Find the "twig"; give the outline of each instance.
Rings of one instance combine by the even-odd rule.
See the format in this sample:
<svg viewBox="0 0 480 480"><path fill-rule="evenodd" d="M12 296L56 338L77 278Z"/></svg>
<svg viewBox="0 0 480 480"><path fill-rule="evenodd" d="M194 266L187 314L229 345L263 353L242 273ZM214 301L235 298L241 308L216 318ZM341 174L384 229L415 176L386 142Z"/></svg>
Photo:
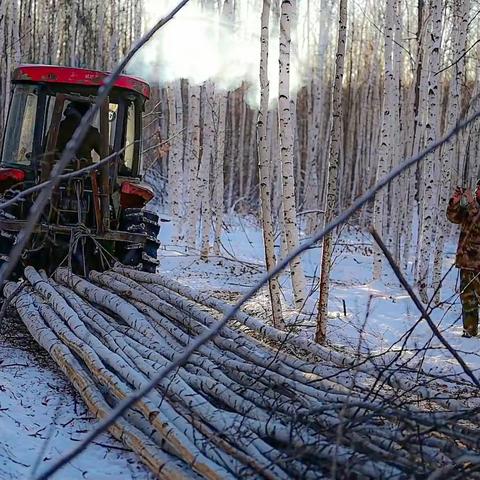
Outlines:
<svg viewBox="0 0 480 480"><path fill-rule="evenodd" d="M480 387L480 382L473 373L462 358L443 336L431 318L428 312L416 294L413 289L400 270L387 247L385 245L375 229L371 226L370 231L375 241L382 251L398 279L407 292L422 315L422 318L426 320L433 333L446 348L457 361L465 372L472 380L477 387Z"/></svg>
<svg viewBox="0 0 480 480"><path fill-rule="evenodd" d="M110 445L99 442L92 442L93 444L109 449L113 449L126 452L132 452L132 450L130 449L119 446L114 445Z"/></svg>
<svg viewBox="0 0 480 480"><path fill-rule="evenodd" d="M55 413L52 419L52 422L49 429L48 434L46 438L42 444L42 446L36 458L31 470L31 477L33 477L38 469L39 465L40 465L49 445L56 427L57 425L56 421L59 415L61 403L62 401L62 397L59 397L57 404L55 408Z"/></svg>
<svg viewBox="0 0 480 480"><path fill-rule="evenodd" d="M187 129L183 128L165 140L161 142L149 147L141 152L144 154L149 152L150 151L167 144L172 140L181 134ZM145 167L145 171L148 171L158 160L158 158L156 158L149 165Z"/></svg>
<svg viewBox="0 0 480 480"><path fill-rule="evenodd" d="M434 77L454 66L467 55L469 51L471 51L479 42L480 44L480 39L478 39L468 48L462 53L462 55L455 60L450 64L444 67L438 71L434 73Z"/></svg>

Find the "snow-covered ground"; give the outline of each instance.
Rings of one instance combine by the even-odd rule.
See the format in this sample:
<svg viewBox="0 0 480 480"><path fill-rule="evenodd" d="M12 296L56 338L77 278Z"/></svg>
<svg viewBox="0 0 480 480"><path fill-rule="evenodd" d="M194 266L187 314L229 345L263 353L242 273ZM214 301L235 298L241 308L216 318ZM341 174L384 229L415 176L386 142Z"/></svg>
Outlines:
<svg viewBox="0 0 480 480"><path fill-rule="evenodd" d="M52 362L29 341L27 332L16 333L14 342L8 340L13 328L23 328L14 324L0 340L0 480L28 478L38 459L47 462L73 447L94 424L84 405ZM411 366L421 362L423 368L461 375L461 368L432 335L425 322L418 322L419 316L411 300L401 287L389 267L385 266L382 282L371 282L371 241L367 234L351 231L343 234L336 248L329 308L328 341L334 346L345 349L380 352L401 347L406 332L416 325L407 342L404 358L412 357ZM169 244L171 224L162 224L161 271L194 288L212 293L232 302L258 281L263 271L262 262L263 252L261 231L246 220L235 219L223 236L224 255L202 262L197 257ZM108 435L103 435L97 442L53 478L73 480L78 479L147 479L152 478L136 458ZM458 272L453 268L447 276L442 291L443 307L434 309L432 316L452 346L460 352L473 370L480 368L480 358L477 353L480 339L461 338L460 302L454 291ZM281 279L285 301L285 313L290 324L294 324L299 334L313 337L316 294L315 288L320 254L319 248L312 248L303 255L303 262L312 294L302 315L297 315L289 306L291 302L290 282L286 273ZM250 312L266 318L267 294L265 288L245 307ZM452 243L445 257L444 272L448 271L454 260L454 247Z"/></svg>
<svg viewBox="0 0 480 480"><path fill-rule="evenodd" d="M450 354L432 334L431 330L425 321L419 321L420 316L413 302L400 284L386 261L381 281L372 282L372 238L366 233L351 229L343 231L335 249L329 304L328 342L332 345L357 351L377 353L403 348L403 359L411 358L409 365L413 367L421 364L424 369L461 374L462 370ZM213 258L206 263L191 255L187 255L180 249L169 246L170 225L165 223L161 234L166 249L162 252L161 270L200 290L227 290L241 294L257 282L262 273L263 244L261 231L248 221L237 218L223 235L222 242L226 251L225 258ZM460 299L456 291L459 271L453 267L457 239L453 239L446 249L443 271L446 275L441 292L440 306L432 309L431 316L450 345L460 353L474 371L480 369L479 338L463 338ZM316 303L318 297L317 284L321 251L317 246L305 251L302 258L310 295L302 315L298 315L288 306L292 304L292 295L288 273L280 278L285 299L285 310L289 323L297 326L296 333L314 338ZM247 306L249 311L262 315L262 306L268 304L267 293L264 288L258 298ZM412 282L412 263L405 275ZM404 347L405 335L413 328L408 339ZM233 301L240 295L231 295Z"/></svg>
<svg viewBox="0 0 480 480"><path fill-rule="evenodd" d="M82 401L56 366L28 337L28 333L22 325L7 317L6 321L11 323L6 329L6 333L0 337L0 480L30 479L37 463L36 473L40 472L51 459L57 458L74 447L93 426L95 422ZM124 449L123 445L108 434L104 434L80 456L51 478L58 480L74 480L79 479L102 480L153 479L146 468L140 463L134 454ZM12 328L21 330L12 333Z"/></svg>

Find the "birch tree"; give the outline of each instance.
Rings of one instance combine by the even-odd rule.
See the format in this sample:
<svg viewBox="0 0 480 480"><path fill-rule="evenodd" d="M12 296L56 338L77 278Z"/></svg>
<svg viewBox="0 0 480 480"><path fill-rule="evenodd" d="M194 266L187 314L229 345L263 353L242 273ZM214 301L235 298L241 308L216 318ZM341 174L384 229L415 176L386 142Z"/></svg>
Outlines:
<svg viewBox="0 0 480 480"><path fill-rule="evenodd" d="M284 222L285 235L289 253L299 246L299 235L296 218L294 167L293 163L294 159L293 144L294 140L293 125L291 121L292 113L290 107L290 65L291 23L296 12L296 0L282 0L281 6L280 29L279 74L279 98L278 102L280 155L282 168L282 175ZM290 263L290 269L296 308L300 310L304 308L306 288L304 272L301 259L297 258Z"/></svg>
<svg viewBox="0 0 480 480"><path fill-rule="evenodd" d="M217 96L216 103L217 107L215 149L212 203L214 218L214 254L219 255L221 251L221 235L223 227L223 223L225 206L225 157L227 146L227 138L226 134L227 124L228 105L230 95L228 91L223 88L217 90ZM225 0L221 6L220 22L233 22L234 18L233 1Z"/></svg>
<svg viewBox="0 0 480 480"><path fill-rule="evenodd" d="M404 159L405 143L402 119L402 91L403 49L401 48L403 36L402 5L402 0L397 0L394 12L394 41L392 47L392 66L394 82L393 89L393 98L391 114L391 132L393 147L391 156L392 166L395 167ZM400 263L401 251L400 225L406 209L390 208L390 225L388 226L387 245L392 252L397 263ZM402 191L407 190L408 179L408 174L401 176L392 183L390 190L390 205L393 206L402 204Z"/></svg>
<svg viewBox="0 0 480 480"><path fill-rule="evenodd" d="M275 267L276 263L274 244L274 233L272 219L271 196L270 154L267 133L269 94L268 65L269 30L270 8L270 0L263 0L263 4L261 20L261 35L260 40L261 44L260 61L260 83L261 93L260 108L257 121L258 153L258 159L262 221L265 259L267 271L271 271ZM271 301L273 323L275 327L280 328L283 326L283 320L280 293L280 288L277 277L273 277L269 282L270 303Z"/></svg>
<svg viewBox="0 0 480 480"><path fill-rule="evenodd" d="M52 64L108 70L117 62L119 55L124 53L132 42L141 34L141 20L129 14L128 9L118 8L125 0L113 0L107 3L97 0L9 0L0 2L0 133L3 129L10 96L10 77L13 69L20 63ZM118 27L121 23L123 30L128 31L136 25L134 35L122 36L123 40L119 42ZM138 13L143 3L138 0L135 5Z"/></svg>
<svg viewBox="0 0 480 480"><path fill-rule="evenodd" d="M168 177L169 179L169 200L170 212L173 224L172 243L177 244L180 237L183 220L181 200L182 156L183 143L182 138L179 134L183 123L182 116L182 101L179 81L171 82L167 87L168 110L169 124L169 134L170 140Z"/></svg>
<svg viewBox="0 0 480 480"><path fill-rule="evenodd" d="M212 204L215 217L214 224L214 254L219 255L221 248L221 237L223 220L224 204L224 192L225 188L224 173L224 163L226 140L226 128L228 96L228 92L222 90L217 93L217 98L216 102L218 114L217 116L216 137L216 142L214 166L214 179Z"/></svg>
<svg viewBox="0 0 480 480"><path fill-rule="evenodd" d="M344 64L347 32L347 0L340 0L339 11L338 34L335 70L335 79L332 97L332 111L331 138L329 148L328 175L328 187L326 203L325 223L329 224L336 214L337 204L337 181L339 160L342 149L341 143L342 133L343 109L342 110ZM328 307L329 278L330 274L332 251L332 234L328 234L323 241L318 311L315 339L317 343L323 343L326 338L326 328Z"/></svg>
<svg viewBox="0 0 480 480"><path fill-rule="evenodd" d="M449 88L449 94L447 98L447 107L445 128L447 131L454 127L459 119L462 101L461 94L465 73L466 64L463 55L467 46L467 33L469 20L470 0L455 0L453 4L453 29L452 44L453 56L455 63L451 77ZM441 172L439 186L439 205L446 205L449 199L452 177L451 171L454 164L457 152L458 142L451 142L442 149L441 156ZM440 292L443 261L444 257L443 253L448 227L446 215L439 215L437 233L435 241L435 252L433 268L433 277L432 286L436 293L435 297L438 302L440 299Z"/></svg>
<svg viewBox="0 0 480 480"><path fill-rule="evenodd" d="M376 179L377 181L385 175L390 167L391 159L392 137L392 117L394 89L394 75L392 58L393 44L394 18L394 12L396 8L397 0L387 0L385 10L384 51L384 73L383 112L381 130L380 136L381 136L378 152L378 159ZM374 205L374 214L373 221L375 228L378 232L382 232L385 222L387 197L384 189L375 196ZM380 278L382 271L382 254L377 246L374 251L373 277L374 281Z"/></svg>
<svg viewBox="0 0 480 480"><path fill-rule="evenodd" d="M438 160L438 153L435 152L428 157L425 164L424 188L420 233L419 238L416 283L423 302L428 303L428 285L431 255L437 224L438 199L435 191ZM427 145L432 143L438 137L440 130L440 102L439 77L437 73L440 69L441 38L442 30L442 0L430 0L430 13L431 17L429 41L429 72L427 84L428 88L428 118L426 126Z"/></svg>
<svg viewBox="0 0 480 480"><path fill-rule="evenodd" d="M198 182L197 178L200 153L200 87L195 85L189 85L188 121L187 134L187 151L185 157L187 162L186 193L186 217L185 240L186 247L190 249L195 248L196 244L197 229L199 214L199 207L197 195L198 191Z"/></svg>
<svg viewBox="0 0 480 480"><path fill-rule="evenodd" d="M210 181L211 165L211 160L215 138L213 119L213 113L215 108L214 101L214 86L212 81L207 81L204 88L203 129L203 135L202 150L199 171L199 198L201 202L201 217L202 233L200 257L203 260L207 260L210 252L210 237L212 217Z"/></svg>

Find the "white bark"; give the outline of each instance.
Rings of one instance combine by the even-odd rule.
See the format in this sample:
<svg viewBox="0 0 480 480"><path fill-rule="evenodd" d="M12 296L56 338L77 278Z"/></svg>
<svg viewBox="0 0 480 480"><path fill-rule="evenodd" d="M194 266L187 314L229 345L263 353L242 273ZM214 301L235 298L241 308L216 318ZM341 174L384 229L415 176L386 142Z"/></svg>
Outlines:
<svg viewBox="0 0 480 480"><path fill-rule="evenodd" d="M184 218L183 218L181 205L182 195L181 183L182 173L182 153L183 145L182 136L178 134L183 125L182 116L178 117L178 112L182 112L182 104L178 105L177 102L181 101L181 96L177 92L180 88L179 81L177 81L167 86L168 109L169 117L169 127L168 134L170 141L168 179L169 199L170 212L173 225L172 243L177 244L181 236L182 227Z"/></svg>
<svg viewBox="0 0 480 480"><path fill-rule="evenodd" d="M319 201L319 193L321 189L321 185L324 181L323 177L319 177L320 165L323 158L321 145L327 145L324 133L325 129L325 123L328 122L327 115L326 101L327 91L325 83L326 79L326 61L328 50L329 39L327 33L329 28L330 14L330 6L328 0L321 0L319 19L319 27L318 44L315 65L313 71L313 78L310 84L312 99L311 113L308 126L307 151L307 161L305 178L306 200L306 207L315 209L324 202ZM307 220L307 233L312 232L321 225L320 219L322 215L318 212L308 215Z"/></svg>
<svg viewBox="0 0 480 480"><path fill-rule="evenodd" d="M280 154L282 169L282 197L284 208L284 229L289 254L299 246L299 236L295 203L294 156L293 144L294 140L293 127L291 120L292 115L290 103L290 65L291 23L296 12L296 0L282 0L281 6L280 31L279 76L279 99L278 103L279 113L279 128ZM306 297L306 283L301 258L298 257L289 263L296 308L300 311L304 308Z"/></svg>
<svg viewBox="0 0 480 480"><path fill-rule="evenodd" d="M202 230L200 258L205 261L208 260L210 249L210 237L212 218L211 194L210 181L211 166L215 140L214 119L215 104L214 103L214 87L212 81L207 81L204 88L203 129L202 151L199 169L199 200L201 203L201 222Z"/></svg>
<svg viewBox="0 0 480 480"><path fill-rule="evenodd" d="M445 131L452 129L459 120L462 101L461 93L465 75L465 60L461 58L467 47L467 33L469 20L470 0L455 0L453 7L455 28L453 33L452 46L455 59L459 59L455 66L450 81L446 117ZM441 152L441 168L440 181L438 186L439 194L439 205L447 205L451 193L452 173L456 160L458 144L462 141L460 137L459 142L452 142L444 146ZM435 241L435 248L432 285L435 293L435 299L438 303L440 299L445 240L448 234L448 224L446 215L439 215L437 220L438 226Z"/></svg>
<svg viewBox="0 0 480 480"><path fill-rule="evenodd" d="M238 177L234 181L238 189L237 194L239 200L243 202L245 193L244 191L245 179L245 160L244 156L245 144L245 138L246 116L247 108L243 94L245 87L242 82L242 86L238 93L237 99L240 106L240 115L236 133L238 136L238 141L235 153L234 161L238 168Z"/></svg>
<svg viewBox="0 0 480 480"><path fill-rule="evenodd" d="M237 95L234 91L230 98L230 126L232 134L230 138L230 146L229 153L231 158L228 164L228 182L226 200L226 208L230 210L234 202L234 193L235 171L236 162L231 161L235 154L236 135L238 128L236 117L237 103Z"/></svg>
<svg viewBox="0 0 480 480"><path fill-rule="evenodd" d="M387 0L385 10L384 67L383 113L381 131L381 138L378 153L378 162L376 178L377 181L388 173L391 163L392 135L392 117L394 105L393 100L395 85L393 60L392 56L393 46L394 18L394 14L398 0ZM388 198L384 188L375 196L374 205L374 216L373 223L376 230L381 235L387 222L385 220L388 213L387 206ZM377 280L381 277L382 271L382 253L377 245L374 250L373 273L373 279Z"/></svg>
<svg viewBox="0 0 480 480"><path fill-rule="evenodd" d="M392 167L396 166L404 159L405 143L401 114L402 96L401 82L403 67L403 50L401 47L403 39L402 0L397 0L394 12L394 23L395 27L392 58L394 83L393 88L393 96L391 116L391 133L393 149L391 157L392 159ZM397 178L392 184L390 190L390 206L388 217L390 219L387 238L387 245L397 263L400 264L401 240L401 234L400 230L401 218L408 209L402 209L394 207L402 203L402 191L407 190L407 173Z"/></svg>
<svg viewBox="0 0 480 480"><path fill-rule="evenodd" d="M214 233L214 253L219 256L221 249L221 237L223 220L224 204L225 183L224 178L224 164L226 136L226 120L228 97L228 93L224 91L217 92L218 121L216 135L216 147L214 165L213 179L214 185L212 204L212 209L215 216Z"/></svg>
<svg viewBox="0 0 480 480"><path fill-rule="evenodd" d="M198 194L198 179L197 179L200 156L200 86L189 85L189 112L187 132L187 138L188 138L185 156L185 161L187 162L186 185L186 208L185 244L187 248L192 249L196 246L199 211L200 207L197 196Z"/></svg>
<svg viewBox="0 0 480 480"><path fill-rule="evenodd" d="M270 9L270 0L263 0L261 23L261 41L260 74L261 99L257 122L259 178L260 186L261 211L266 268L269 272L276 266L276 262L272 216L271 182L270 169L271 171L269 145L267 133L269 94L268 67L269 29ZM269 280L269 288L273 325L277 328L284 329L279 282L277 276Z"/></svg>
<svg viewBox="0 0 480 480"><path fill-rule="evenodd" d="M421 213L421 230L419 236L419 250L416 277L416 284L421 298L424 303L428 303L428 286L432 253L434 249L434 240L437 229L438 193L435 188L437 184L439 153L435 152L425 159L424 169L425 173L423 197L423 207ZM431 19L429 41L428 100L428 120L426 126L427 146L439 137L440 129L440 104L439 77L437 73L440 69L440 63L443 5L442 0L431 0L430 7Z"/></svg>
<svg viewBox="0 0 480 480"><path fill-rule="evenodd" d="M329 149L328 182L326 205L325 223L328 224L335 217L338 203L337 192L338 169L342 148L341 142L343 113L342 103L343 97L343 80L347 30L347 0L340 0L339 11L338 34L335 75L332 98L332 118L331 137ZM323 343L326 339L326 328L328 307L329 280L333 247L333 239L331 233L324 237L323 242L321 266L321 274L319 290L319 297L317 323L315 338L316 342Z"/></svg>

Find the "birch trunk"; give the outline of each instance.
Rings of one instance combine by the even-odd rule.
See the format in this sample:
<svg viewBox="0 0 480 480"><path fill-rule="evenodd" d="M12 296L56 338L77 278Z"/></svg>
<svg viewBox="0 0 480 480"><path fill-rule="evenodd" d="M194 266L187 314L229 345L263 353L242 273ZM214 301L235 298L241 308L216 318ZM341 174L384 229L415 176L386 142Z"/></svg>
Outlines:
<svg viewBox="0 0 480 480"><path fill-rule="evenodd" d="M456 0L453 5L454 15L454 29L452 45L455 59L459 59L456 64L450 81L449 94L447 98L448 106L446 116L446 123L445 130L447 131L454 127L459 120L462 100L461 95L461 87L464 82L465 62L461 55L466 51L470 4L470 0ZM451 174L457 153L457 146L463 139L448 143L441 151L441 178L439 186L439 205L447 205L449 200L452 176ZM448 233L448 226L446 215L439 215L437 233L435 240L435 252L433 268L433 287L435 294L434 299L437 303L440 299L440 292L442 277L442 269L444 257L444 250L445 238Z"/></svg>
<svg viewBox="0 0 480 480"><path fill-rule="evenodd" d="M185 210L186 210L186 219L185 244L188 249L194 249L196 245L198 220L199 216L198 191L198 183L197 179L200 154L200 86L189 85L189 111L187 132L188 138L187 149L185 157L187 164L187 171L186 180L187 190L186 194L187 198Z"/></svg>
<svg viewBox="0 0 480 480"><path fill-rule="evenodd" d="M337 195L337 187L338 165L342 150L342 144L341 140L342 132L343 111L342 106L344 65L347 29L347 0L340 0L338 34L335 73L335 79L332 97L332 117L331 138L329 150L328 181L328 189L326 203L325 223L328 224L335 216L338 202ZM322 251L321 272L316 332L315 341L322 344L326 339L326 330L328 307L329 280L333 247L332 242L332 235L328 234L324 238Z"/></svg>
<svg viewBox="0 0 480 480"><path fill-rule="evenodd" d="M257 163L253 160L257 158L256 124L255 117L256 111L249 110L249 136L247 154L246 158L247 164L246 196L246 200L250 206L254 197L255 191L254 184L257 180Z"/></svg>
<svg viewBox="0 0 480 480"><path fill-rule="evenodd" d="M378 162L376 178L377 181L384 176L387 172L391 162L392 134L392 128L391 118L393 106L394 84L394 76L392 54L393 46L394 12L396 8L397 0L387 0L385 14L384 68L383 117L382 116L381 137L378 155ZM388 197L383 188L375 197L374 204L374 217L373 222L377 232L382 232L386 224L385 220L387 212L387 205ZM382 271L382 253L377 245L374 249L373 274L373 279L377 280L381 277Z"/></svg>
<svg viewBox="0 0 480 480"><path fill-rule="evenodd" d="M168 135L170 139L168 178L169 198L169 205L173 226L172 243L177 244L181 236L181 231L183 220L181 205L181 201L182 197L180 184L182 171L181 151L182 145L182 137L178 134L181 129L181 124L177 116L177 112L182 108L176 104L180 100L175 93L176 89L175 83L167 85L167 91L169 123Z"/></svg>
<svg viewBox="0 0 480 480"><path fill-rule="evenodd" d="M200 258L205 261L207 260L210 252L210 237L212 216L210 178L211 166L211 160L215 135L213 122L214 110L214 87L212 81L207 81L204 90L205 96L203 104L203 142L199 171L199 200L201 200L201 217L202 233Z"/></svg>
<svg viewBox="0 0 480 480"><path fill-rule="evenodd" d="M332 4L326 0L321 0L319 15L319 21L320 25L318 39L318 48L316 58L316 68L317 72L314 78L314 86L312 86L313 100L313 133L309 132L309 152L311 152L314 163L311 176L307 174L307 187L313 202L307 204L316 210L320 206L323 212L318 211L309 216L309 221L307 231L311 231L324 225L325 219L324 205L326 178L326 161L328 153L322 146L328 145L330 130L330 104L328 83L329 79L329 72L328 63L330 38L327 33L332 20ZM309 189L309 182L314 182Z"/></svg>
<svg viewBox="0 0 480 480"><path fill-rule="evenodd" d="M299 246L299 235L296 217L294 167L294 156L293 145L294 139L291 108L290 103L290 67L291 23L296 13L296 0L282 0L281 6L280 31L279 76L279 130L280 154L282 165L282 182L283 192L282 197L284 208L284 227L287 246L289 254ZM301 258L297 257L289 264L296 307L300 312L304 307L306 296L306 283Z"/></svg>
<svg viewBox="0 0 480 480"><path fill-rule="evenodd" d="M238 93L237 102L238 100L240 111L240 117L238 127L238 140L235 158L235 163L238 167L238 180L237 178L238 194L237 199L243 202L245 195L245 157L244 152L245 146L246 114L246 110L247 110L243 94L245 87L242 82L242 86Z"/></svg>
<svg viewBox="0 0 480 480"><path fill-rule="evenodd" d="M391 135L394 148L391 156L393 167L397 166L404 158L404 142L401 118L402 91L403 49L400 48L403 36L403 30L401 0L397 0L394 12L394 18L395 30L392 55L394 84L393 87L393 98L391 116ZM402 202L401 192L407 190L405 183L407 173L400 176L392 183L390 197L390 210L388 216L390 223L389 233L387 239L387 245L392 253L397 263L400 264L401 239L400 238L400 223L403 212L410 209L395 208L396 205L400 205Z"/></svg>
<svg viewBox="0 0 480 480"><path fill-rule="evenodd" d="M268 67L270 0L264 0L261 19L261 32L260 79L261 96L257 124L258 146L258 156L260 191L262 224L266 267L268 272L275 268L276 262L272 217L271 188L272 183L270 173L270 153L267 132L269 94ZM269 288L273 325L280 329L284 328L281 301L279 279L275 277L269 280Z"/></svg>
<svg viewBox="0 0 480 480"><path fill-rule="evenodd" d="M228 166L228 182L226 206L229 211L232 207L234 202L234 189L235 167L235 163L232 159L236 156L236 152L235 148L236 142L236 133L238 129L238 121L236 120L237 100L237 96L234 92L230 98L230 129L231 133L230 138L230 160Z"/></svg>
<svg viewBox="0 0 480 480"><path fill-rule="evenodd" d="M436 179L438 168L438 161L439 155L435 152L427 157L425 161L425 182L421 223L421 229L419 237L419 246L418 265L416 277L416 284L421 298L424 303L428 303L428 288L431 260L431 254L434 248L434 240L436 231L438 206L438 192L435 187L438 186ZM438 138L440 130L440 96L438 72L440 68L440 63L443 5L442 0L431 0L430 7L431 18L430 29L429 56L428 97L428 120L426 126L427 146Z"/></svg>
<svg viewBox="0 0 480 480"><path fill-rule="evenodd" d="M218 116L218 122L216 136L216 145L214 175L214 188L212 204L215 217L214 231L214 253L219 256L221 249L221 237L223 220L225 187L224 170L225 147L226 141L226 121L228 98L228 93L224 91L220 91L217 96Z"/></svg>

